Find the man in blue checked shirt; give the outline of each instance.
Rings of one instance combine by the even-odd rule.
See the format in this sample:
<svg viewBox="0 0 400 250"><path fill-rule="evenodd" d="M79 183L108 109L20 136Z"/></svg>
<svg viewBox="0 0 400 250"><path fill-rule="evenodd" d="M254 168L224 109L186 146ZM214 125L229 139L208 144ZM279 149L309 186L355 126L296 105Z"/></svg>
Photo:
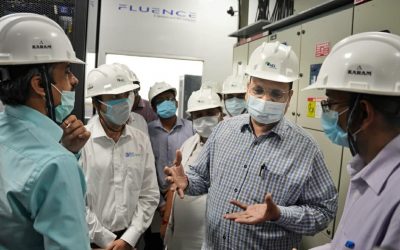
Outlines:
<svg viewBox="0 0 400 250"><path fill-rule="evenodd" d="M313 139L303 129L284 118L293 91L291 90L292 82L298 79L298 58L290 47L276 42L262 44L252 53L246 73L251 77L247 86L246 101L249 114L241 115L222 122L216 127L206 143L196 162L190 166L190 170L185 173L180 163L181 153L177 151L177 158L174 166L165 168L168 181L172 184L170 189L177 190L182 199L185 193L189 195L198 195L208 193L206 221L206 238L202 249L263 249L286 250L299 247L302 235L312 235L324 229L333 218L337 207L337 192L325 164L321 151Z"/></svg>

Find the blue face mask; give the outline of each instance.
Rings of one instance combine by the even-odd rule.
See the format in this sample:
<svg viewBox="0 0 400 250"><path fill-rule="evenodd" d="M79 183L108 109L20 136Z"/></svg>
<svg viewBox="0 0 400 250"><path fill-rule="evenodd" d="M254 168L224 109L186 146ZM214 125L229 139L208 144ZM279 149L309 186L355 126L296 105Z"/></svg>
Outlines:
<svg viewBox="0 0 400 250"><path fill-rule="evenodd" d="M176 113L176 109L177 110L175 101L167 100L164 101L157 105L157 112L158 116L165 119L173 117Z"/></svg>
<svg viewBox="0 0 400 250"><path fill-rule="evenodd" d="M75 98L75 92L73 91L60 91L53 83L52 85L61 95L61 104L56 107L55 108L56 121L61 124L65 118L70 114L74 108Z"/></svg>
<svg viewBox="0 0 400 250"><path fill-rule="evenodd" d="M283 103L268 101L266 101L249 94L247 102L247 108L250 115L253 119L260 123L265 124L270 124L275 123L280 121L284 115L287 103Z"/></svg>
<svg viewBox="0 0 400 250"><path fill-rule="evenodd" d="M238 97L235 97L227 99L223 102L225 103L225 107L228 113L232 116L236 116L242 114L246 107L246 103L244 99L236 98Z"/></svg>
<svg viewBox="0 0 400 250"><path fill-rule="evenodd" d="M107 108L105 113L101 111L102 114L107 121L115 125L119 125L120 126L124 124L128 121L130 113L131 101L131 100L127 98L123 98L121 99L113 100L105 102L103 102L99 100L100 103L104 104Z"/></svg>
<svg viewBox="0 0 400 250"><path fill-rule="evenodd" d="M321 118L321 124L325 134L333 143L346 147L349 147L348 137L348 133L343 130L338 124L338 117L349 110L347 109L339 113L336 111L323 112Z"/></svg>

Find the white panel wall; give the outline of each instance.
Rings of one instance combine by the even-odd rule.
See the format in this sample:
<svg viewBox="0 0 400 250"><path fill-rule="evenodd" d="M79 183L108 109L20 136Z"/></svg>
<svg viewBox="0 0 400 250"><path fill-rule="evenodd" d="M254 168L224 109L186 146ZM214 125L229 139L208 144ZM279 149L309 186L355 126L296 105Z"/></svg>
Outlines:
<svg viewBox="0 0 400 250"><path fill-rule="evenodd" d="M129 55L148 56L184 59L204 60L203 80L223 81L231 71L232 49L236 39L227 36L238 28L238 22L237 16L232 17L225 12L231 6L237 10L237 0L134 0L108 0L102 2L101 10L99 56L99 64L104 63L106 53ZM163 13L163 9L168 11Z"/></svg>

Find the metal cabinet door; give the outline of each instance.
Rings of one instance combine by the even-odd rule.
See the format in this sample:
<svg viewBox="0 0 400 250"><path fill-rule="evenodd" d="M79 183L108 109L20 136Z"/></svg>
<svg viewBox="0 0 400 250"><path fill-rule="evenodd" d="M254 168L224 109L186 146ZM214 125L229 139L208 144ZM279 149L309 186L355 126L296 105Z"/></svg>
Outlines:
<svg viewBox="0 0 400 250"><path fill-rule="evenodd" d="M279 30L275 32L268 37L270 42L278 41L286 44L292 47L292 48L300 60L300 44L301 46L300 39L301 25L297 25L289 28L285 28L284 30ZM297 98L299 90L299 81L293 81L293 94L289 104L289 106L285 116L288 119L296 123L297 117Z"/></svg>
<svg viewBox="0 0 400 250"><path fill-rule="evenodd" d="M318 144L324 155L325 161L329 172L337 189L338 189L339 185L340 172L341 168L341 163L342 147L332 143L325 135L324 132L308 129L305 130L309 132ZM331 239L333 235L334 219L325 230L321 232Z"/></svg>
<svg viewBox="0 0 400 250"><path fill-rule="evenodd" d="M263 37L259 39L249 42L249 60L251 55L254 51L254 50L264 42L269 42L269 36L264 36L266 37Z"/></svg>
<svg viewBox="0 0 400 250"><path fill-rule="evenodd" d="M232 67L236 67L234 66L239 64L238 63L244 66L246 66L248 62L248 50L249 46L248 43L241 45L233 48L233 60Z"/></svg>
<svg viewBox="0 0 400 250"><path fill-rule="evenodd" d="M400 35L400 17L399 13L400 5L400 1L396 0L376 0L369 2L355 6L354 9L353 34L369 31L377 31L388 30L392 33Z"/></svg>
<svg viewBox="0 0 400 250"><path fill-rule="evenodd" d="M307 22L302 25L302 29L304 32L301 37L301 48L300 71L303 76L299 82L298 106L297 104L299 116L297 118L297 123L303 127L322 130L319 119L321 114L320 102L321 98L325 98L325 90L318 90L300 91L309 85L311 80L315 79L316 74L314 68L323 62L327 55L326 48L331 49L335 43L348 36L351 35L352 18L353 12L353 7L351 6L336 12L330 12L311 21Z"/></svg>
<svg viewBox="0 0 400 250"><path fill-rule="evenodd" d="M338 191L338 209L336 215L334 226L334 232L336 232L338 226L343 213L345 203L350 180L350 178L349 174L347 170L347 165L350 161L352 158L352 156L349 149L348 148L344 148L342 156L342 161L340 177L340 181Z"/></svg>

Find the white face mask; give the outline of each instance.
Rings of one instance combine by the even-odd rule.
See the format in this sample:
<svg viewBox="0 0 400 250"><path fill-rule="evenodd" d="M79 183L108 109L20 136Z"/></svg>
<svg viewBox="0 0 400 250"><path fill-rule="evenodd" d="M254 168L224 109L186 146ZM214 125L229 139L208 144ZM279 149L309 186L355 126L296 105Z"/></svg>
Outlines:
<svg viewBox="0 0 400 250"><path fill-rule="evenodd" d="M207 116L198 118L194 120L193 121L193 126L194 128L200 136L204 138L208 138L209 137L211 133L213 128L218 124L219 120L219 115L217 116Z"/></svg>
<svg viewBox="0 0 400 250"><path fill-rule="evenodd" d="M279 121L284 115L285 110L287 103L281 103L277 102L265 101L259 98L257 98L249 94L248 96L247 103L247 109L250 116L258 122L264 124L271 124Z"/></svg>

